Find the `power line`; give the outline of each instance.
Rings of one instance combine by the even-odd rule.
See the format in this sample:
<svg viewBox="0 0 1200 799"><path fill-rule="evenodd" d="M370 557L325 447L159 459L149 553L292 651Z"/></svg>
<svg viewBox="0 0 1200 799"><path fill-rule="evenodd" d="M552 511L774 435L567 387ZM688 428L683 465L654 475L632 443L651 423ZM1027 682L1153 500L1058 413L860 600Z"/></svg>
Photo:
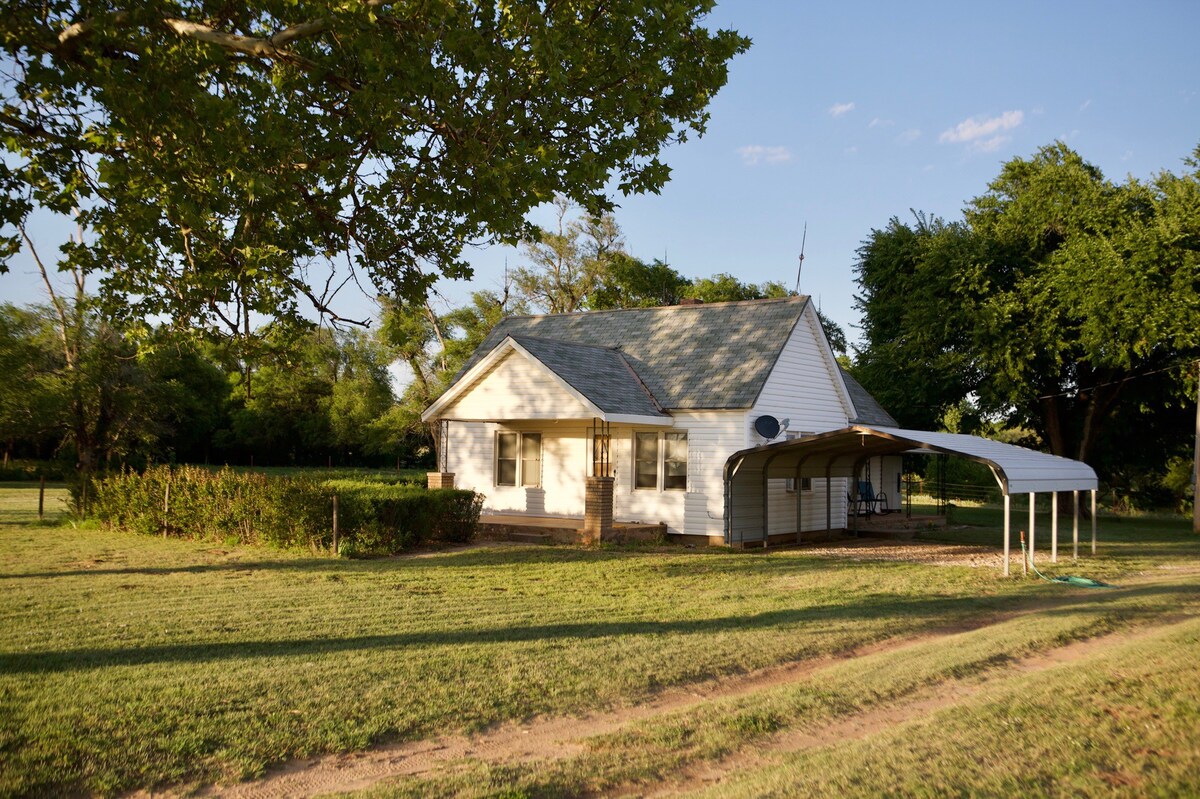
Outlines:
<svg viewBox="0 0 1200 799"><path fill-rule="evenodd" d="M1116 380L1098 384L1084 388L1079 388L1069 391L1040 396L1036 399L1041 400L1082 394L1100 388L1119 384L1165 372L1173 371L1190 366L1193 361L1189 360L1177 364L1129 376Z"/></svg>

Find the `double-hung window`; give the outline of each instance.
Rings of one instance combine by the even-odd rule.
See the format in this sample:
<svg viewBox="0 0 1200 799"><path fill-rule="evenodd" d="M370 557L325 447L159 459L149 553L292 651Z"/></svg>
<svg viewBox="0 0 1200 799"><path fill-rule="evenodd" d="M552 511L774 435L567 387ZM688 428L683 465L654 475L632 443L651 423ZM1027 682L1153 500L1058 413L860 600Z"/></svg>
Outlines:
<svg viewBox="0 0 1200 799"><path fill-rule="evenodd" d="M541 433L498 432L496 436L495 453L495 486L511 486L538 487L541 483Z"/></svg>
<svg viewBox="0 0 1200 799"><path fill-rule="evenodd" d="M635 488L644 489L658 489L659 433L640 433L635 433L634 459Z"/></svg>
<svg viewBox="0 0 1200 799"><path fill-rule="evenodd" d="M652 490L687 490L688 448L687 432L634 432L634 488Z"/></svg>
<svg viewBox="0 0 1200 799"><path fill-rule="evenodd" d="M664 436L663 456L664 460L663 485L664 490L687 490L688 439L686 432L666 432Z"/></svg>

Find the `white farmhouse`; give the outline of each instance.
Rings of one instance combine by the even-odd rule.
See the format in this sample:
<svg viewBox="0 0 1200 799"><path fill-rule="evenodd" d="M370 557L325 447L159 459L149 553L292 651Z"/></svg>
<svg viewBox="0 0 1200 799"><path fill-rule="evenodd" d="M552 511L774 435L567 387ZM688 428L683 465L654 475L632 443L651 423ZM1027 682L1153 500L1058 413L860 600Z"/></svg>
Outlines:
<svg viewBox="0 0 1200 799"><path fill-rule="evenodd" d="M798 532L846 528L849 494L867 479L896 506L901 458L891 454L855 461L853 476L827 477L765 477L752 491L762 511L733 520L728 463L737 452L859 425L895 428L897 424L864 389L838 367L809 297L789 298L510 318L502 321L467 362L446 393L425 412L424 420L441 422L440 475L432 477L485 495L485 513L583 520L584 538L605 537L613 522L663 523L670 537L700 543L742 542L737 525L757 526L756 536L796 540Z"/></svg>

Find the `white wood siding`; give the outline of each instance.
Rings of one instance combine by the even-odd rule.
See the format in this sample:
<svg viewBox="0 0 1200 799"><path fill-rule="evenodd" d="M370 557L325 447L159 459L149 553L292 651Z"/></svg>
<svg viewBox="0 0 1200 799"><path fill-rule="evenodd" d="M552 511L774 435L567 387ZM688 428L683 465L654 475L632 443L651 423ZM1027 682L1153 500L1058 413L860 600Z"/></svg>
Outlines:
<svg viewBox="0 0 1200 799"><path fill-rule="evenodd" d="M591 427L585 423L528 421L503 423L449 422L447 464L456 475L455 485L485 494L485 510L498 513L519 513L583 518L584 490L591 462ZM688 432L688 490L633 489L633 436L635 432L658 432L662 429L613 424L611 455L614 479L614 517L617 521L666 523L670 533L723 536L723 469L727 456L740 447L744 415L741 411L678 412L672 432ZM542 433L542 486L538 489L494 485L495 434L499 429Z"/></svg>
<svg viewBox="0 0 1200 799"><path fill-rule="evenodd" d="M545 422L499 423L453 422L449 422L447 460L448 468L455 473L455 486L473 490L485 496L484 509L491 512L574 517L582 518L583 514L587 444L585 427L578 423ZM496 433L501 430L540 433L542 437L542 450L540 487L495 486L494 466Z"/></svg>
<svg viewBox="0 0 1200 799"><path fill-rule="evenodd" d="M592 411L567 391L539 365L532 362L522 354L514 351L509 353L481 377L455 402L440 412L442 418L469 420L541 419L584 419L592 416Z"/></svg>
<svg viewBox="0 0 1200 799"><path fill-rule="evenodd" d="M666 522L669 532L692 535L723 536L724 487L723 472L726 458L741 447L744 413L737 411L680 411L673 413L675 424L670 431L688 433L688 491L637 489L632 488L633 460L633 435L635 431L654 432L658 429L622 426L613 428L613 460L617 479L615 489L615 519L625 521Z"/></svg>
<svg viewBox="0 0 1200 799"><path fill-rule="evenodd" d="M816 433L839 429L847 425L854 412L841 390L840 374L826 343L814 307L810 304L799 319L768 378L754 406L745 416L745 447L752 447L769 443L754 430L754 421L763 414L789 420L788 431ZM825 530L827 495L832 503L831 525L835 529L845 527L848 481L834 478L827 493L824 478L812 478L812 490L802 497L802 530ZM796 494L786 491L786 480L768 480L767 509L769 532L773 534L796 532ZM748 508L752 499L761 504L761 482L756 482L757 497L751 497L752 490L744 486L738 489L744 495L734 501L742 508ZM756 533L761 536L761 516ZM735 512L735 521L740 529L742 525Z"/></svg>
<svg viewBox="0 0 1200 799"><path fill-rule="evenodd" d="M746 416L746 447L769 443L754 431L753 423L760 415L772 415L779 419L790 419L789 431L825 432L845 427L854 413L840 392L840 376L835 362L829 357L814 309L810 304L798 321L766 381L754 406Z"/></svg>

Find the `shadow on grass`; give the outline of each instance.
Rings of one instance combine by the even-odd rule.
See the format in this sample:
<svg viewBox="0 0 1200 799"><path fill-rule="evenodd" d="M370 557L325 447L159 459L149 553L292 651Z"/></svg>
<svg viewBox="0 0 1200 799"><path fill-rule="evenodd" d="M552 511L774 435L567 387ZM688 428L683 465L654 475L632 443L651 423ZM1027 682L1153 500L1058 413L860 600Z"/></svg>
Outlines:
<svg viewBox="0 0 1200 799"><path fill-rule="evenodd" d="M310 657L358 651L465 645L521 643L551 639L597 639L614 636L664 636L778 630L779 634L803 634L796 627L821 623L859 621L886 617L897 619L896 629L912 629L898 622L916 622L917 628L940 626L971 614L990 615L998 610L995 602L977 597L868 597L859 602L740 615L670 621L598 621L468 630L421 631L327 639L212 642L125 648L98 648L28 653L0 653L0 672L14 674L45 674L124 666L283 657ZM1122 618L1129 621L1179 612L1182 597L1200 596L1200 586L1154 585L1103 592L1076 593L1041 600L1046 605L1039 610L1049 615L1081 612L1081 608L1095 609L1132 598L1152 601L1119 609Z"/></svg>
<svg viewBox="0 0 1200 799"><path fill-rule="evenodd" d="M531 546L527 548L477 548L406 553L394 556L356 560L316 556L295 559L231 560L175 566L139 566L105 567L2 573L0 580L71 578L104 575L168 575L255 571L259 570L322 574L328 573L381 574L402 570L417 569L510 567L516 565L560 565L573 562L590 563L628 559L642 553L580 549L563 547ZM680 550L680 556L691 554L685 550Z"/></svg>

